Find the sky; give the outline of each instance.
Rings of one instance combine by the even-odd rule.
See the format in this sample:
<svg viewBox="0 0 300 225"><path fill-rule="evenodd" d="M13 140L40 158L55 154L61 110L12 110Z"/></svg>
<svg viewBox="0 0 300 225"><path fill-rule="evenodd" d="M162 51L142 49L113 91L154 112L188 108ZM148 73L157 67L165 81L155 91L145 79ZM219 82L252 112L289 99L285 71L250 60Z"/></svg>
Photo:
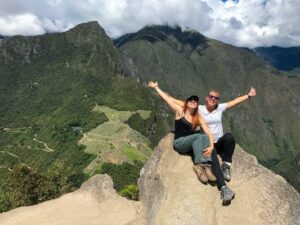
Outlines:
<svg viewBox="0 0 300 225"><path fill-rule="evenodd" d="M52 32L63 32L81 23L91 21L98 21L110 37L116 38L124 34L138 31L147 25L178 25L185 29L193 29L210 38L216 39L235 46L252 48L260 46L279 46L283 47L300 46L300 0L0 0L0 34L5 36L18 35L37 35Z"/></svg>

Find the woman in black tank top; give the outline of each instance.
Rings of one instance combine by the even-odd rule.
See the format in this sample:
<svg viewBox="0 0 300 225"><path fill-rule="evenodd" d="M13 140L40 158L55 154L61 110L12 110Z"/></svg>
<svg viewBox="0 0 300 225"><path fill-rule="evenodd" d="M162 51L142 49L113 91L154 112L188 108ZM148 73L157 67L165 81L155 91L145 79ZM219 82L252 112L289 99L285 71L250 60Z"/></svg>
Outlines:
<svg viewBox="0 0 300 225"><path fill-rule="evenodd" d="M198 112L198 96L191 96L187 98L183 104L177 104L172 97L160 90L157 82L149 81L148 87L154 88L160 96L176 113L175 122L175 130L174 132L175 136L173 146L176 151L182 153L186 153L192 151L194 154L194 166L193 168L198 178L201 182L205 183L209 180L216 180L217 176L217 185L221 193L221 197L224 205L230 204L231 200L235 197L235 193L226 185L220 166L214 147L213 138L206 124ZM196 128L199 127L203 130L205 134L201 134ZM212 167L210 163L212 159Z"/></svg>
<svg viewBox="0 0 300 225"><path fill-rule="evenodd" d="M180 153L194 152L194 171L196 172L198 179L205 184L208 180L215 181L216 179L211 170L211 155L214 147L213 142L213 138L211 134L204 121L198 112L198 104L199 98L194 95L187 98L183 107L173 103L172 99L165 93L159 88L157 82L150 81L148 84L148 87L154 88L163 100L168 104L170 108L174 110L176 114L175 119L175 129L174 134L175 134L173 146L176 151ZM196 128L201 128L205 134L200 133L199 129Z"/></svg>

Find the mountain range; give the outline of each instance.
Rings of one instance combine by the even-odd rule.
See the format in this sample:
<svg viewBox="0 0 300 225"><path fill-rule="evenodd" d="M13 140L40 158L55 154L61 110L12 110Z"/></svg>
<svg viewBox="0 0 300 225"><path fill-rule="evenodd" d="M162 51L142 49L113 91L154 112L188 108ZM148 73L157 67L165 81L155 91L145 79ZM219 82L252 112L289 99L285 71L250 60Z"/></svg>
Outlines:
<svg viewBox="0 0 300 225"><path fill-rule="evenodd" d="M115 148L123 153L121 162L134 163L133 159L144 161L144 157L137 157L145 151L136 144L136 140L145 140L142 144L148 144L150 148L156 145L163 136L172 129L173 115L154 93L146 87L146 80L157 80L161 88L175 97L183 99L188 95L197 94L203 100L211 88L218 89L221 94L221 102L226 102L240 95L247 94L252 85L257 89L257 96L225 113L224 129L233 133L238 143L246 150L255 155L262 164L282 175L299 191L300 187L300 177L299 168L300 164L299 141L300 116L299 77L291 77L279 71L266 63L250 50L231 46L208 38L193 30L184 31L179 27L157 26L149 26L135 33L125 35L112 41L96 21L79 25L66 32L29 37L17 36L6 38L0 42L0 125L0 165L1 187L13 166L22 163L30 165L34 163L43 171L58 161L62 162L64 169L63 174L75 189L88 177L100 171L105 160L111 163L116 163L116 158L109 155ZM123 122L140 134L127 136L123 131L124 146L105 136L103 125L115 119L119 122L114 132L121 132L124 127ZM105 149L86 151L86 146L81 143L82 138L92 138L99 142L107 142ZM92 162L94 166L87 175L85 171ZM146 118L137 110L147 112Z"/></svg>
<svg viewBox="0 0 300 225"><path fill-rule="evenodd" d="M122 160L117 162L133 162L133 160L144 161L145 157L137 157L144 152L138 153L141 145L155 145L162 135L166 133L168 125L165 120L155 109L159 100L153 97L151 93L134 79L124 75L119 52L114 46L112 41L97 22L79 25L65 33L49 34L30 37L16 36L5 39L0 43L0 116L0 172L1 182L0 201L2 191L7 192L12 189L6 185L6 179L18 164L23 164L32 166L36 165L40 171L47 171L50 167L59 163L63 165L61 173L67 181L68 185L72 189L77 188L90 174L83 172L93 162L92 172L100 171L104 161L98 157L108 158L115 147L119 153L114 155L122 156ZM116 138L104 137L110 132L102 133L92 131L99 126L116 120L121 122L114 122L115 136L119 133L125 137L124 142ZM99 147L97 151L84 151L89 146L99 142L107 143L104 150ZM104 110L95 110L95 106L103 106L110 107L113 115L107 117ZM140 131L140 135L135 134L127 128L125 123ZM137 110L150 111L144 119ZM92 142L79 142L85 136ZM135 140L146 140L136 145L135 145ZM107 162L114 163L115 157ZM151 132L151 127L155 127L155 132ZM148 135L143 139L141 135ZM122 119L117 119L119 114Z"/></svg>

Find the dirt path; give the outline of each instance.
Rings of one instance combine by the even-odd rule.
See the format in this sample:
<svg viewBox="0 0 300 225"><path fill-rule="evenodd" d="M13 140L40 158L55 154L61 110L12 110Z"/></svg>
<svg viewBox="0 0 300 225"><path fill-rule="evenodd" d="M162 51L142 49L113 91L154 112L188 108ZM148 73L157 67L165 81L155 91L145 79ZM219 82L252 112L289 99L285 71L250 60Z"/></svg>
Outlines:
<svg viewBox="0 0 300 225"><path fill-rule="evenodd" d="M38 148L45 151L46 152L52 152L56 150L52 149L49 147L48 146L45 142L38 140L35 138L33 138L33 140L39 143L43 144L46 149L44 149Z"/></svg>

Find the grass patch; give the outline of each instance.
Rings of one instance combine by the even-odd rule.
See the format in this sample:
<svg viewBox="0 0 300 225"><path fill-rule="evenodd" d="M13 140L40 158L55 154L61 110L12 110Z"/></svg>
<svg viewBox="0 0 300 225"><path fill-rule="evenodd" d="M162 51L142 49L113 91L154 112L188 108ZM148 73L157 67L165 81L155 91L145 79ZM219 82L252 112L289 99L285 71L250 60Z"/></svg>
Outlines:
<svg viewBox="0 0 300 225"><path fill-rule="evenodd" d="M127 146L126 144L123 150L126 155L130 160L135 161L144 161L148 158L140 152L135 148L134 147L127 144Z"/></svg>

